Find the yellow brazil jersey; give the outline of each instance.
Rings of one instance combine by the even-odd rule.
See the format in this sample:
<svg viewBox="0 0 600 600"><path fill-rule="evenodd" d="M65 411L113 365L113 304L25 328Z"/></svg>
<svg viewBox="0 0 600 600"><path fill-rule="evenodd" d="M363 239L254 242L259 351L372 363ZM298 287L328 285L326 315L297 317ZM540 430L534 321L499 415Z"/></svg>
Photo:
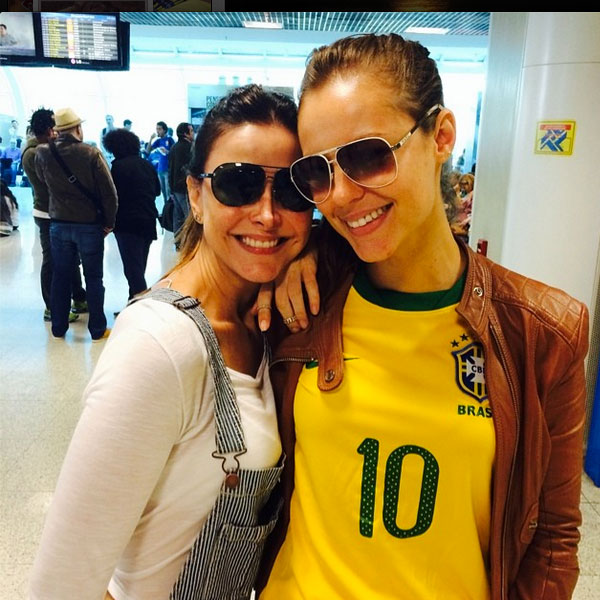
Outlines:
<svg viewBox="0 0 600 600"><path fill-rule="evenodd" d="M492 468L495 451L493 421L486 390L482 349L455 311L465 277L450 290L426 294L407 294L373 289L362 270L348 296L343 313L344 380L333 392L319 392L316 365L304 365L295 396L295 484L288 532L261 600L405 599L410 600L485 600L489 599L488 564Z"/></svg>

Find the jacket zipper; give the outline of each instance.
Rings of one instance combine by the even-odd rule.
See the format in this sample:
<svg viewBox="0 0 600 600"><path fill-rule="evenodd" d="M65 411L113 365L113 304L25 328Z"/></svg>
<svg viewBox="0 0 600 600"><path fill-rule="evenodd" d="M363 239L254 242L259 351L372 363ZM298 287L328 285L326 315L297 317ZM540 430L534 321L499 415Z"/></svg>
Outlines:
<svg viewBox="0 0 600 600"><path fill-rule="evenodd" d="M504 511L501 544L501 599L505 600L505 545L507 525L507 518L508 506L513 479L516 460L516 443L512 452L510 475L507 490L507 498ZM492 334L500 353L504 370L507 377L510 389L512 402L515 416L517 413L516 391L512 377L508 367L508 363L503 346L500 342L496 329L496 324L494 319L492 322ZM520 424L518 420L516 422L516 440L518 441L520 430Z"/></svg>
<svg viewBox="0 0 600 600"><path fill-rule="evenodd" d="M276 359L270 363L269 368L270 368L277 364L281 362L300 362L304 363L318 360L317 358L311 357L282 357Z"/></svg>

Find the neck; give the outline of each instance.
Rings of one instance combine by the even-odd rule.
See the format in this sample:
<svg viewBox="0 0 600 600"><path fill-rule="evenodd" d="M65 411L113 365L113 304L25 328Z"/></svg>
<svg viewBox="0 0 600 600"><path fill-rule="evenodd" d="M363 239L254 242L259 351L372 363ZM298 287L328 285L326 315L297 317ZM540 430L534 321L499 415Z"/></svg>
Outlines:
<svg viewBox="0 0 600 600"><path fill-rule="evenodd" d="M258 292L259 284L244 280L222 266L208 247L201 242L196 252L190 261L176 268L169 276L172 283L171 287L183 294L195 297L199 300L206 314L211 321L239 322L244 321L253 305Z"/></svg>
<svg viewBox="0 0 600 600"><path fill-rule="evenodd" d="M466 265L466 260L453 237L444 215L443 221L438 220L438 227L423 227L424 231L414 231L401 247L392 257L383 262L367 264L367 274L375 287L413 293L447 290L458 280Z"/></svg>

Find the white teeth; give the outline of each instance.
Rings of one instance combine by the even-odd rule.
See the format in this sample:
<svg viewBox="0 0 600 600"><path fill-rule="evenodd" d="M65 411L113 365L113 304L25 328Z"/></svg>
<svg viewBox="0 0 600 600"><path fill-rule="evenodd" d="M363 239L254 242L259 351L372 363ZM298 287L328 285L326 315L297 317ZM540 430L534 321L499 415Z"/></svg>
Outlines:
<svg viewBox="0 0 600 600"><path fill-rule="evenodd" d="M347 225L352 229L363 226L367 224L381 216L385 211L383 208L379 208L369 213L355 221L347 221Z"/></svg>
<svg viewBox="0 0 600 600"><path fill-rule="evenodd" d="M241 238L242 243L251 247L258 248L272 248L276 246L278 242L278 239L267 241L262 241L256 240L252 238L245 236Z"/></svg>

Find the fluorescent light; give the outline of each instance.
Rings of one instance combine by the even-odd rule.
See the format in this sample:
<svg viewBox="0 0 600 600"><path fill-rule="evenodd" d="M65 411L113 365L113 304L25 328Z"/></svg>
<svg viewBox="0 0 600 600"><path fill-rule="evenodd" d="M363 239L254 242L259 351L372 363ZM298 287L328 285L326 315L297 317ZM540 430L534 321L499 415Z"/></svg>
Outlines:
<svg viewBox="0 0 600 600"><path fill-rule="evenodd" d="M405 29L405 33L426 34L433 34L442 35L446 34L451 30L445 28L420 27L412 26Z"/></svg>
<svg viewBox="0 0 600 600"><path fill-rule="evenodd" d="M155 56L165 57L166 56L176 56L177 52L173 50L151 50L139 49L133 48L133 53L138 55Z"/></svg>
<svg viewBox="0 0 600 600"><path fill-rule="evenodd" d="M283 22L261 21L242 21L243 26L247 28L270 29L283 29Z"/></svg>

